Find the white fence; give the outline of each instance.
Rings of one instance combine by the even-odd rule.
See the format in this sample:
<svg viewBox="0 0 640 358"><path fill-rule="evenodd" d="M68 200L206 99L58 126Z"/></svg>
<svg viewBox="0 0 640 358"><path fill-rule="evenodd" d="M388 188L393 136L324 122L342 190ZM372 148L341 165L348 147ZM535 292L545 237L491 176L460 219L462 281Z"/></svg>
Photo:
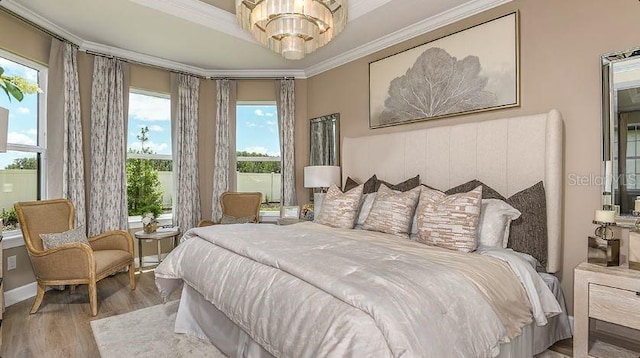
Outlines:
<svg viewBox="0 0 640 358"><path fill-rule="evenodd" d="M13 204L18 201L23 201L36 200L37 188L37 170L27 170L13 169L11 170L0 170L0 210L13 208ZM237 173L237 191L252 192L258 191L263 193L263 201L268 198L270 202L280 202L281 180L281 174L277 173ZM172 172L159 172L158 177L162 187L163 197L163 204L167 207L172 206L173 198L173 177Z"/></svg>

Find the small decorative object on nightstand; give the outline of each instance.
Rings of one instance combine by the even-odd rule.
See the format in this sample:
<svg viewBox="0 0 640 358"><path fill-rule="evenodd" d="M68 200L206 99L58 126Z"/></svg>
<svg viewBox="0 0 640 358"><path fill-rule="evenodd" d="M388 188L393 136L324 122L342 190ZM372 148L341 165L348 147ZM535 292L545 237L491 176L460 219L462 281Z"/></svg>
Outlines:
<svg viewBox="0 0 640 358"><path fill-rule="evenodd" d="M143 231L146 233L152 233L156 232L158 224L158 222L153 213L149 212L144 214L142 220L143 227Z"/></svg>
<svg viewBox="0 0 640 358"><path fill-rule="evenodd" d="M588 241L588 262L594 264L605 266L618 266L620 254L620 240L615 238L611 227L616 225L615 220L615 212L610 210L597 210L595 214L595 219L593 223L599 226L595 230L594 236L589 236Z"/></svg>
<svg viewBox="0 0 640 358"><path fill-rule="evenodd" d="M305 220L306 221L313 221L314 219L314 204L306 204L302 206L301 219Z"/></svg>

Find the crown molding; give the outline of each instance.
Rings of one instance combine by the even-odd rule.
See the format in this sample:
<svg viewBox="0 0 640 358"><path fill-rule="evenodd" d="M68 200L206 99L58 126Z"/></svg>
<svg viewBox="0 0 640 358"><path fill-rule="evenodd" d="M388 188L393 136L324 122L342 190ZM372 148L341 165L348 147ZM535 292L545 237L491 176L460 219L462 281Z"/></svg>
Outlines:
<svg viewBox="0 0 640 358"><path fill-rule="evenodd" d="M0 5L33 23L79 46L80 50L122 58L134 62L151 65L204 77L226 77L247 78L270 77L294 77L298 79L305 79L319 74L428 32L509 2L514 0L475 0L421 21L390 34L307 68L303 70L297 69L224 70L210 70L128 50L87 41L12 0L0 0ZM249 33L242 30L237 23L234 15L196 0L127 0L206 26L245 40L255 42ZM390 2L392 0L351 0L349 4L350 21L378 7Z"/></svg>
<svg viewBox="0 0 640 358"><path fill-rule="evenodd" d="M84 39L70 32L45 18L20 4L15 2L12 0L0 0L0 6L1 6L16 14L53 33L79 46L84 42Z"/></svg>
<svg viewBox="0 0 640 358"><path fill-rule="evenodd" d="M304 70L289 70L285 69L281 70L275 69L269 69L265 70L211 70L205 71L206 77L215 78L223 78L227 77L232 78L250 78L252 79L263 78L294 77L296 79L307 79L306 74Z"/></svg>
<svg viewBox="0 0 640 358"><path fill-rule="evenodd" d="M128 0L131 2L198 24L252 43L258 43L249 32L240 27L234 14L198 0L166 0L162 1L154 0ZM348 21L354 20L377 8L390 2L392 0L351 0L348 4Z"/></svg>
<svg viewBox="0 0 640 358"><path fill-rule="evenodd" d="M309 67L305 71L307 77L311 77L382 50L386 48L461 20L485 11L510 2L514 0L478 0L469 2L421 21L375 40L355 48L342 54Z"/></svg>
<svg viewBox="0 0 640 358"><path fill-rule="evenodd" d="M192 74L200 76L207 77L206 70L195 66L192 66L177 62L133 51L110 46L88 41L85 41L80 45L79 50L87 52L92 52L98 54L116 57L131 61L135 63L147 64L150 65Z"/></svg>
<svg viewBox="0 0 640 358"><path fill-rule="evenodd" d="M249 32L241 28L234 14L221 9L198 0L166 0L162 1L154 0L128 0L131 2L186 20L235 37L239 39L254 43L258 43Z"/></svg>

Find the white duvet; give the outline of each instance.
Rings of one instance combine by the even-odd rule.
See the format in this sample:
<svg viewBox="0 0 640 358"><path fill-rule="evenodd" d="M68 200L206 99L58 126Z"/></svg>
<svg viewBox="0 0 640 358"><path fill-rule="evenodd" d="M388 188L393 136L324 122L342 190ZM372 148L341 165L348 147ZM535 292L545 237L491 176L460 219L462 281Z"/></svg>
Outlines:
<svg viewBox="0 0 640 358"><path fill-rule="evenodd" d="M334 229L311 223L287 226L263 225L220 225L189 230L179 246L156 268L157 285L165 298L182 280L197 290L269 352L278 357L492 357L497 355L499 344L519 335L521 328L532 321L532 305L518 278L528 274L526 269L516 275L506 262L484 255L459 253L432 247L389 235L366 231ZM555 307L544 300L533 305L533 310L545 317L553 314Z"/></svg>

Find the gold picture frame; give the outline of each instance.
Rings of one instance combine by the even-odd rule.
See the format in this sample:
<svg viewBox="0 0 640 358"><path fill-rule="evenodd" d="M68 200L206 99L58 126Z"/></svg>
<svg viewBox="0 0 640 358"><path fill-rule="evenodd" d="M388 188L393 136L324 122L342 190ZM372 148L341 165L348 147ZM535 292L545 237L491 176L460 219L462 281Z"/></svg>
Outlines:
<svg viewBox="0 0 640 358"><path fill-rule="evenodd" d="M431 41L421 45L369 63L369 125L371 129L487 111L520 106L519 13L516 11Z"/></svg>

